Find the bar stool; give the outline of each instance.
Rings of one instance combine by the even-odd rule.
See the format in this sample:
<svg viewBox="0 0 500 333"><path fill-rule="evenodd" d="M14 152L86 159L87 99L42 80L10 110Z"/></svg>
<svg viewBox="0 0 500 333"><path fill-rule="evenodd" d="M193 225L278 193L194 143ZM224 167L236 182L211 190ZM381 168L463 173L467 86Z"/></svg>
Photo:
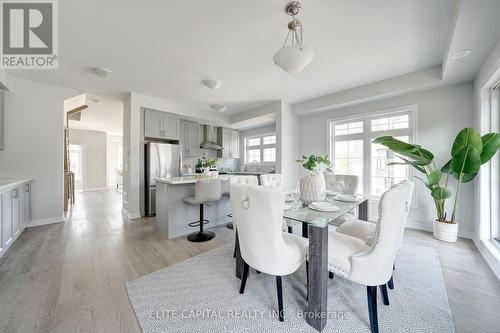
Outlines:
<svg viewBox="0 0 500 333"><path fill-rule="evenodd" d="M222 195L221 190L221 179L198 179L195 185L195 196L189 196L184 198L183 201L192 205L199 205L199 220L188 224L191 227L195 227L199 226L199 231L189 234L187 238L189 241L196 242L203 242L208 241L215 237L215 233L210 231L203 231L203 225L210 222L204 218L204 206L206 203L218 201L220 200Z"/></svg>

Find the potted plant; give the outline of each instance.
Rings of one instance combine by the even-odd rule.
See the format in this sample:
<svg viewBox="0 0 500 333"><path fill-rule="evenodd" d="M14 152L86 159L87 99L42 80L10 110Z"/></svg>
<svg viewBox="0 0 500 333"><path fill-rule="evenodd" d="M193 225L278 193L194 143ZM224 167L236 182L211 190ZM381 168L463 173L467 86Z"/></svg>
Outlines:
<svg viewBox="0 0 500 333"><path fill-rule="evenodd" d="M210 169L210 167L214 167L217 163L217 159L212 159L208 158L204 152L200 158L199 157L196 166L197 169L203 171L201 172L205 175L209 175Z"/></svg>
<svg viewBox="0 0 500 333"><path fill-rule="evenodd" d="M295 161L301 163L304 168L312 172L308 175L300 179L300 193L301 199L304 204L309 204L315 201L323 201L326 197L326 185L323 172L327 171L331 172L332 162L329 160L327 155L323 157L323 156L310 155L309 157L303 155L301 159Z"/></svg>
<svg viewBox="0 0 500 333"><path fill-rule="evenodd" d="M481 165L486 163L493 157L500 147L500 135L496 133L489 133L482 136L473 128L463 128L456 137L451 150L451 158L440 170L436 167L433 154L420 146L403 142L390 136L377 137L373 142L385 146L396 154L402 161L388 164L409 164L425 175L425 179L421 179L430 191L435 204L437 217L433 224L434 237L440 240L451 242L455 242L457 238L458 226L456 219L456 209L461 187L461 184L472 181L478 173ZM453 196L448 187L450 175L458 181L455 189L452 213L449 219L445 208L445 201Z"/></svg>

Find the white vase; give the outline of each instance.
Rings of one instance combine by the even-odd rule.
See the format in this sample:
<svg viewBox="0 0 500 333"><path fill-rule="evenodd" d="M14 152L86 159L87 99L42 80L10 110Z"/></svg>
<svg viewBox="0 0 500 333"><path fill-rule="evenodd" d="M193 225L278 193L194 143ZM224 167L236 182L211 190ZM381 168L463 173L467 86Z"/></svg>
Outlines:
<svg viewBox="0 0 500 333"><path fill-rule="evenodd" d="M305 204L309 204L315 201L324 201L326 197L326 186L325 179L323 173L316 172L312 172L312 173L300 179L300 193L301 201Z"/></svg>
<svg viewBox="0 0 500 333"><path fill-rule="evenodd" d="M456 223L448 223L442 222L435 220L433 224L433 229L434 237L439 240L449 242L456 242L457 240L458 228L458 224Z"/></svg>

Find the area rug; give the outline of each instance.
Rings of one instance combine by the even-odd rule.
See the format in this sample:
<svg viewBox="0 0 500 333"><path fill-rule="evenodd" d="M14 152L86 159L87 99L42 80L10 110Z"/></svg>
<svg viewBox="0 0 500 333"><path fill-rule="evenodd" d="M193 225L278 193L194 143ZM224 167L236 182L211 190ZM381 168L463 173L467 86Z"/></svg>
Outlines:
<svg viewBox="0 0 500 333"><path fill-rule="evenodd" d="M126 283L129 298L141 328L144 333L161 332L316 332L304 319L306 304L305 268L283 279L285 322L279 322L277 318L277 302L275 277L250 271L244 295L239 294L240 281L235 276L235 263L232 245L226 245ZM390 306L385 306L378 294L379 332L455 332L453 318L448 301L438 254L434 249L407 244L403 244L396 261L396 270L394 274L395 290L389 290ZM323 332L370 332L366 296L366 287L336 277L328 282L328 323Z"/></svg>

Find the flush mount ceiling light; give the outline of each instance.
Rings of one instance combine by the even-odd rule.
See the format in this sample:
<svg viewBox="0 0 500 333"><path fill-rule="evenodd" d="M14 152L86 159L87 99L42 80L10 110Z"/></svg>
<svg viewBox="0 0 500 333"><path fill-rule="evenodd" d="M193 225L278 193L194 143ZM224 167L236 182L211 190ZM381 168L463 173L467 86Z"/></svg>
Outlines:
<svg viewBox="0 0 500 333"><path fill-rule="evenodd" d="M455 60L463 58L469 55L472 51L471 49L467 49L458 52L454 54L453 54L451 58Z"/></svg>
<svg viewBox="0 0 500 333"><path fill-rule="evenodd" d="M288 32L284 43L281 49L275 53L273 60L276 65L288 73L297 73L303 70L303 68L311 62L314 56L314 52L312 48L303 44L303 28L301 22L294 17L300 12L301 4L297 1L293 1L288 3L285 9L286 14L292 16L292 20L288 24ZM286 46L291 34L291 44Z"/></svg>
<svg viewBox="0 0 500 333"><path fill-rule="evenodd" d="M203 84L207 87L211 89L215 89L219 88L222 84L223 83L215 79L204 79L203 81L202 79L202 84Z"/></svg>
<svg viewBox="0 0 500 333"><path fill-rule="evenodd" d="M209 106L213 109L213 110L218 112L222 112L226 111L227 107L226 105L220 104L213 104Z"/></svg>
<svg viewBox="0 0 500 333"><path fill-rule="evenodd" d="M100 67L93 67L89 69L95 74L103 78L109 78L115 76L117 74L109 69Z"/></svg>

